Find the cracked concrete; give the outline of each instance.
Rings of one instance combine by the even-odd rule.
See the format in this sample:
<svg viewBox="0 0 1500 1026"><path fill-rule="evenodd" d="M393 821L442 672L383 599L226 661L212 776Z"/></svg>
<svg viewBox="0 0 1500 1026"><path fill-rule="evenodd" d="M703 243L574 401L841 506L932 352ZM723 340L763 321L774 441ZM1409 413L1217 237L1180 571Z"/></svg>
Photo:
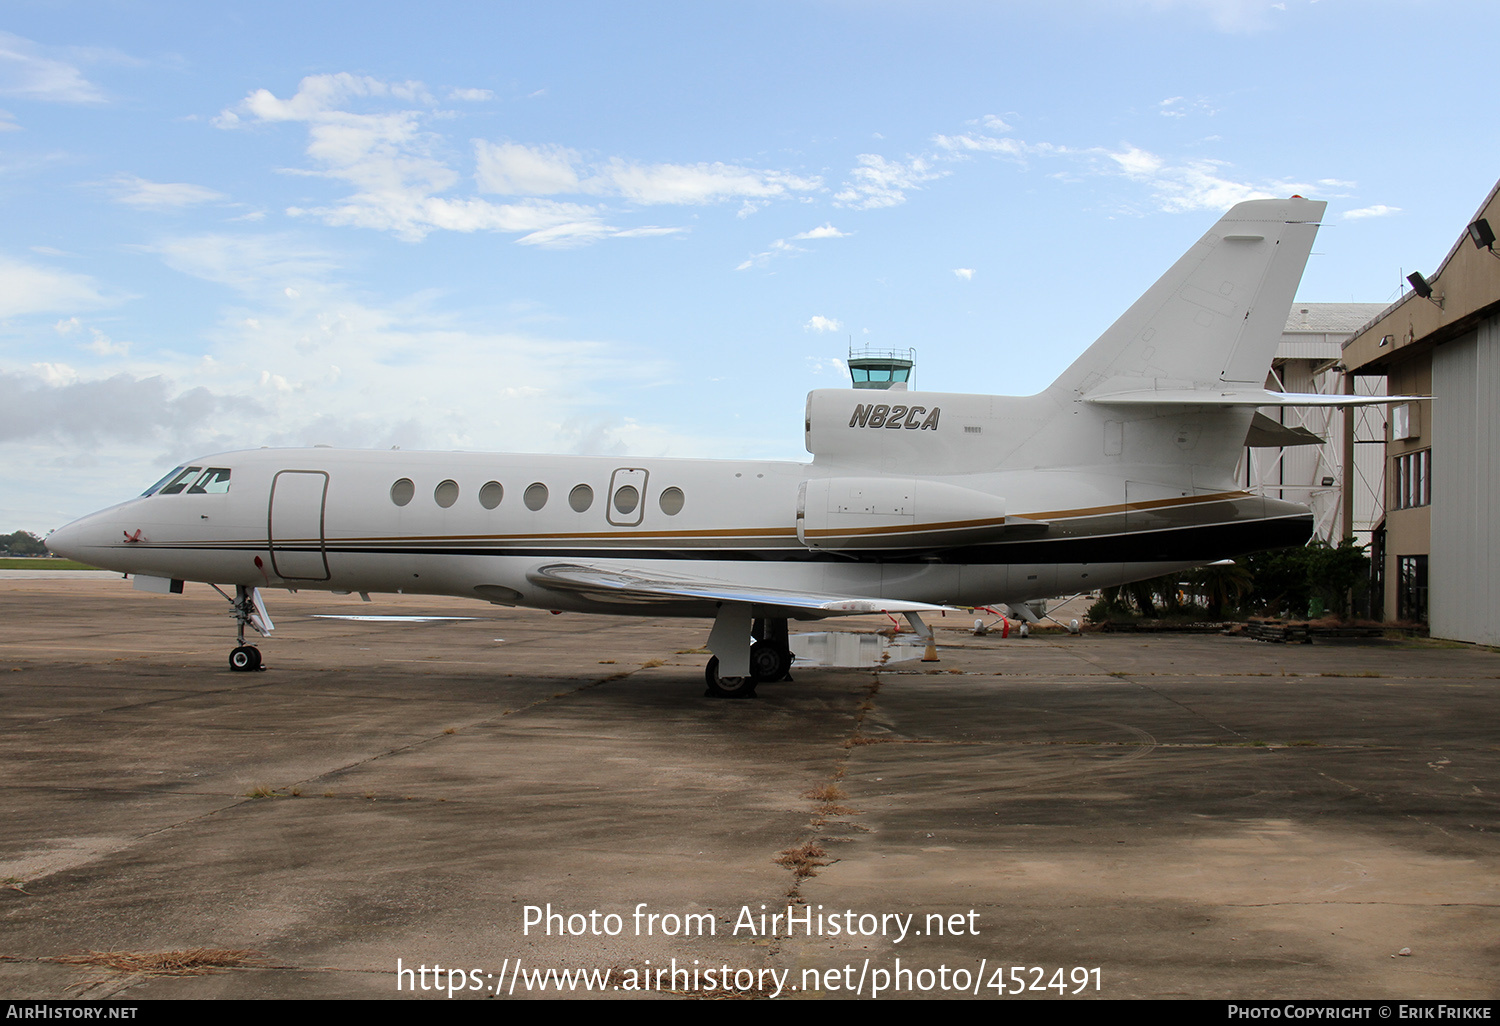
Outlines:
<svg viewBox="0 0 1500 1026"><path fill-rule="evenodd" d="M797 670L795 684L765 685L753 702L703 698L701 645L707 623L559 616L439 599L271 595L278 628L259 675L227 672L231 623L217 594L191 584L183 597L139 594L122 581L0 581L0 993L9 998L396 997L396 965L472 969L486 985L516 965L641 973L671 965L785 972L790 997L834 995L878 969L961 970L985 983L1001 965L1089 971L1088 996L1493 998L1500 989L1500 745L1495 738L1500 657L1487 651L1418 644L1269 645L1220 637L973 637L938 622L943 661L861 670ZM78 950L174 951L196 946L257 950L265 965L190 977L129 975L50 961ZM912 935L732 931L743 911L787 911L817 916L912 915ZM550 935L522 928L527 905L621 916L617 935ZM632 914L643 901L648 913L714 923L713 935L636 934ZM415 623L319 619L319 613L478 617ZM801 880L775 860L807 843L824 852Z"/></svg>

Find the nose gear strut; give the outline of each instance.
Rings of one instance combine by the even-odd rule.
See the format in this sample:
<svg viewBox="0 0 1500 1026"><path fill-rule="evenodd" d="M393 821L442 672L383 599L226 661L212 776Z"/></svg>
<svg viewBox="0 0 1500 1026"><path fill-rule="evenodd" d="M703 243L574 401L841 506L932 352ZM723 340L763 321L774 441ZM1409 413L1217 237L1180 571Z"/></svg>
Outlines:
<svg viewBox="0 0 1500 1026"><path fill-rule="evenodd" d="M262 668L262 657L258 647L245 644L245 631L246 625L263 636L269 635L274 626L256 588L240 585L235 585L235 595L232 600L220 586L210 585L230 602L237 627L237 644L228 657L231 671L254 671Z"/></svg>

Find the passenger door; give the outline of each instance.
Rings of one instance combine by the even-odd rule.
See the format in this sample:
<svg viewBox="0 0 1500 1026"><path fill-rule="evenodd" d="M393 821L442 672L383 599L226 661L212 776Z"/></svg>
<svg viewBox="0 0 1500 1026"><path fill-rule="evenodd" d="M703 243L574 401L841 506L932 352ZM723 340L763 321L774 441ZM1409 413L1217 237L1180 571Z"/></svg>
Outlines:
<svg viewBox="0 0 1500 1026"><path fill-rule="evenodd" d="M320 471L285 470L276 474L272 484L268 515L268 538L273 570L283 579L316 581L328 579L330 575L326 558L324 521L328 474Z"/></svg>

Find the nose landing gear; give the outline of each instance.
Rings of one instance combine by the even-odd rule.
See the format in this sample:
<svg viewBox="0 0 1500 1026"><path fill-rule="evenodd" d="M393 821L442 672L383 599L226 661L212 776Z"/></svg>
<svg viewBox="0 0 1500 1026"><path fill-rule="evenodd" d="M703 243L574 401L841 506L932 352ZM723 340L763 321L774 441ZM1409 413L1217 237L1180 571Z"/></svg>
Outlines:
<svg viewBox="0 0 1500 1026"><path fill-rule="evenodd" d="M257 647L245 644L245 629L247 625L263 636L268 635L274 626L261 600L257 589L242 585L235 585L235 596L232 600L218 585L211 585L230 602L237 626L237 645L229 655L229 667L234 672L252 672L262 669L262 655Z"/></svg>
<svg viewBox="0 0 1500 1026"><path fill-rule="evenodd" d="M262 657L258 648L254 646L241 645L233 649L229 657L229 663L231 671L254 671L260 669L262 662Z"/></svg>

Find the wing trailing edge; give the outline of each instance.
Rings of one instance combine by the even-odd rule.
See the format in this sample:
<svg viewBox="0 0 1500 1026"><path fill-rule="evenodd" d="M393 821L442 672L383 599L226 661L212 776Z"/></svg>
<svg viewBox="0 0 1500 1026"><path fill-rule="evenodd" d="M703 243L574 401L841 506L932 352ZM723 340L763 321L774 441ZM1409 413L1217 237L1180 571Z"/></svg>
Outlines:
<svg viewBox="0 0 1500 1026"><path fill-rule="evenodd" d="M528 572L527 579L538 586L576 593L612 603L633 602L643 605L694 602L719 602L748 604L764 611L788 610L822 617L865 614L945 611L956 607L884 598L807 593L734 584L714 579L646 572L638 569L566 563L543 565Z"/></svg>

